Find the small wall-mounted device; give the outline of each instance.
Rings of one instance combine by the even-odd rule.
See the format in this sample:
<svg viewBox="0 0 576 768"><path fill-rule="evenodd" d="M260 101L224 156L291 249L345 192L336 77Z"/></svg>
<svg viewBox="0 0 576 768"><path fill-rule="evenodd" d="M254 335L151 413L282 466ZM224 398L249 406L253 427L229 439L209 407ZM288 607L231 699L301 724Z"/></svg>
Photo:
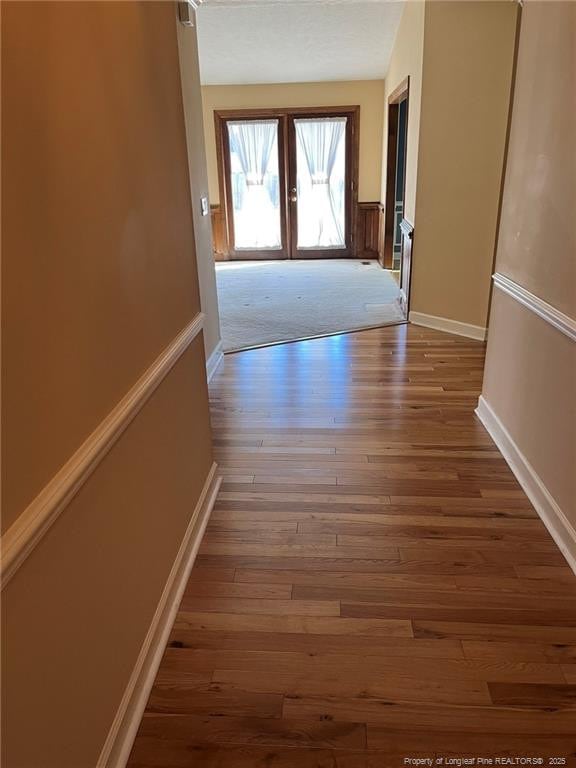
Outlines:
<svg viewBox="0 0 576 768"><path fill-rule="evenodd" d="M186 26L194 26L195 17L194 15L196 10L202 1L203 0L180 0L178 3L178 7L179 19L182 24Z"/></svg>
<svg viewBox="0 0 576 768"><path fill-rule="evenodd" d="M204 197L201 197L201 210L202 216L207 216L209 213L209 206L208 199L206 196L202 196Z"/></svg>

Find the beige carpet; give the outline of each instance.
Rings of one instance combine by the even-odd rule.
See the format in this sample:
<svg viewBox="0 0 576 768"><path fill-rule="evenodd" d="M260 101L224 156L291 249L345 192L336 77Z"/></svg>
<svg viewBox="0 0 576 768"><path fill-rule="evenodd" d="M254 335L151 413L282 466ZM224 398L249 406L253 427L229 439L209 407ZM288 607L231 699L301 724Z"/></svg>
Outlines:
<svg viewBox="0 0 576 768"><path fill-rule="evenodd" d="M402 321L403 317L399 304L399 289L395 279L374 260L364 264L359 260L260 261L217 263L216 270L222 338L224 351L231 351L268 343L304 338Z"/></svg>

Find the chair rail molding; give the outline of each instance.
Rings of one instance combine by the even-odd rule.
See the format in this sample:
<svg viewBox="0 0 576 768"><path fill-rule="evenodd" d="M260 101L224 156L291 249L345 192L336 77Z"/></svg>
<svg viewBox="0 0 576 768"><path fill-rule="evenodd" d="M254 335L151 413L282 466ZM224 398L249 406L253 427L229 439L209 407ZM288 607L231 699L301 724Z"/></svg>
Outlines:
<svg viewBox="0 0 576 768"><path fill-rule="evenodd" d="M494 286L500 290L507 294L561 332L573 341L576 341L576 319L570 317L535 295L514 281L502 274L497 272L493 276Z"/></svg>
<svg viewBox="0 0 576 768"><path fill-rule="evenodd" d="M1 576L3 588L39 542L142 408L185 351L203 328L204 313L198 313L162 352L126 394L21 514L1 538L0 545L2 553Z"/></svg>

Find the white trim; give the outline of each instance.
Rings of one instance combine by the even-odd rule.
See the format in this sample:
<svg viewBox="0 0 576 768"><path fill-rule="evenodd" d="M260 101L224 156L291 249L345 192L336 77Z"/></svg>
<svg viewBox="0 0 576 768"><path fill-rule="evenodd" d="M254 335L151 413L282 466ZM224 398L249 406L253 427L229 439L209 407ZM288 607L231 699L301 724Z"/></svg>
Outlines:
<svg viewBox="0 0 576 768"><path fill-rule="evenodd" d="M185 533L133 670L95 768L124 768L128 760L153 683L156 676L181 599L221 483L221 478L216 474L217 466L214 462L211 468L199 499Z"/></svg>
<svg viewBox="0 0 576 768"><path fill-rule="evenodd" d="M209 357L206 363L207 374L207 378L208 382L211 380L217 369L223 359L223 354L222 341L219 341L215 348Z"/></svg>
<svg viewBox="0 0 576 768"><path fill-rule="evenodd" d="M178 11L179 21L185 26L194 26L195 18L195 13L199 6L204 0L180 0L178 3Z"/></svg>
<svg viewBox="0 0 576 768"><path fill-rule="evenodd" d="M199 312L194 318L175 338L138 380L134 385L22 513L2 537L0 544L2 549L2 589L85 482L154 392L202 328L204 315Z"/></svg>
<svg viewBox="0 0 576 768"><path fill-rule="evenodd" d="M492 438L513 472L516 478L572 569L576 574L576 531L546 487L544 483L522 452L498 417L484 397L480 395L476 414Z"/></svg>
<svg viewBox="0 0 576 768"><path fill-rule="evenodd" d="M409 321L414 324L432 328L441 331L471 338L476 340L483 341L486 339L487 329L483 327L461 322L446 318L434 316L422 313L411 311L409 314Z"/></svg>
<svg viewBox="0 0 576 768"><path fill-rule="evenodd" d="M576 320L563 313L556 308L530 292L520 285L504 275L496 272L493 276L494 285L499 289L507 294L561 332L573 341L576 341Z"/></svg>

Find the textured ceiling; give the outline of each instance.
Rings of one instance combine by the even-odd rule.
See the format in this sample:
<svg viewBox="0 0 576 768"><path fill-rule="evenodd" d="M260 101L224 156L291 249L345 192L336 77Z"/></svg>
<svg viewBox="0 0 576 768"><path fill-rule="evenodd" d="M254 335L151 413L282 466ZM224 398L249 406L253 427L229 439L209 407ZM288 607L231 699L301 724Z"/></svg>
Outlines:
<svg viewBox="0 0 576 768"><path fill-rule="evenodd" d="M233 84L373 79L384 77L404 3L387 0L237 0L206 0L197 13L201 77L204 84Z"/></svg>

